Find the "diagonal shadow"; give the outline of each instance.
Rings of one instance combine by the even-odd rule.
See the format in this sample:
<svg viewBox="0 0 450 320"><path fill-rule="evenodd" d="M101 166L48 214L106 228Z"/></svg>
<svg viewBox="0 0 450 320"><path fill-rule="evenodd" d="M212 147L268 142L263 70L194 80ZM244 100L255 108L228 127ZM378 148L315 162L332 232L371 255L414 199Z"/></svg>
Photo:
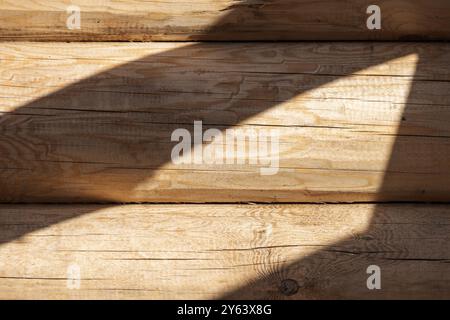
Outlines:
<svg viewBox="0 0 450 320"><path fill-rule="evenodd" d="M171 67L185 64L193 53L203 52L205 56L217 54L217 44L200 43L145 57L84 79L56 92L27 104L0 118L2 163L23 169L23 174L9 175L7 169L0 181L0 190L9 196L1 200L10 202L27 197L46 202L49 198L61 202L100 201L107 203L117 202L123 192L132 190L142 182L152 177L159 168L170 161L170 135L161 137L160 132L171 132L180 126L190 128L195 120L202 120L206 126L214 127L218 123L224 124L223 130L305 92L324 85L337 78L325 75L313 79L302 72L287 72L292 89L282 95L276 90L269 91L281 76L264 74L264 81L248 81L258 77L258 70L243 70L238 66L225 65L230 74L211 88L210 73L193 73L186 64L186 73L173 72ZM418 80L413 82L404 115L380 192L402 200L425 199L424 194L436 194L439 200L449 195L439 193L439 185L447 182L448 175L436 176L436 183L424 185L423 175L449 171L443 158L450 153L448 117L437 119L439 129L426 127L426 119L432 118L436 107L446 108L450 103L440 92L450 87L436 75L436 80L427 82L440 106L423 100L424 83L417 87ZM313 296L320 296L317 284L329 283L331 278L342 280L360 264L361 270L365 271L368 254L384 259L389 253L359 253L365 259L354 259L354 255L374 245L372 234L386 233L384 206L376 209L367 231L351 239L347 239L288 265L221 298L271 298L283 293L283 280L293 278L304 291L288 292L291 297L303 297L307 291ZM348 65L353 73L409 54L416 54L420 57L416 72L416 80L427 73L428 53L415 51L413 46L399 53L389 52L382 56L369 54L368 60ZM7 243L33 231L90 212L86 211L73 215L59 216L52 220L47 217L33 217L34 224L21 225L0 235L0 243ZM265 7L243 1L232 8L211 30L237 22L245 22L245 15L252 14L265 15ZM403 194L398 187L404 176L401 172L407 166L424 169L413 180L417 185L417 194ZM416 150L412 150L413 143L430 136L437 142L423 147L430 150L426 157L415 158ZM0 212L0 225L16 225L13 217ZM338 265L353 264L351 269L341 269L337 278L335 269L327 263L331 259ZM193 84L205 83L205 89L200 92L192 91ZM270 99L253 103L263 91ZM117 193L106 192L113 185L121 185ZM109 134L116 131L122 135L120 141ZM398 212L408 221L410 213ZM159 155L148 151L150 143ZM68 188L67 180L78 189ZM305 72L317 75L322 70ZM12 185L24 186L20 190L14 189ZM101 122L97 114L106 114ZM278 63L277 57L273 57L272 63ZM93 142L91 134L95 134L97 140ZM290 3L283 0L276 3ZM20 159L12 163L14 157ZM428 104L429 108L420 107Z"/></svg>
<svg viewBox="0 0 450 320"><path fill-rule="evenodd" d="M429 205L416 204L413 206L376 204L369 225L363 232L358 232L331 245L323 247L311 254L292 262L284 263L245 285L223 295L220 299L318 299L361 298L386 299L390 298L425 299L448 299L450 295L450 247L447 234L442 232L445 212L437 203L433 206L435 210L431 211ZM416 68L416 76L412 84L381 187L378 194L382 200L386 194L398 199L408 198L412 201L424 201L448 199L448 193L441 187L448 184L450 168L450 134L450 100L442 93L449 92L450 84L448 78L440 76L450 73L446 69L442 75L433 74L433 78L424 86L419 80L428 63L436 61L436 57L428 56L428 52L418 52L420 58ZM382 290L367 290L366 281L369 276L366 271L370 265L378 265L382 273ZM404 173L409 167L411 174L408 178L416 191L402 190ZM272 250L269 246L262 254L270 263ZM434 95L433 101L426 101L423 90ZM287 245L303 247L309 245L292 243ZM398 279L409 279L408 283L401 283ZM433 288L433 291L423 292L423 288ZM441 281L435 281L440 277Z"/></svg>

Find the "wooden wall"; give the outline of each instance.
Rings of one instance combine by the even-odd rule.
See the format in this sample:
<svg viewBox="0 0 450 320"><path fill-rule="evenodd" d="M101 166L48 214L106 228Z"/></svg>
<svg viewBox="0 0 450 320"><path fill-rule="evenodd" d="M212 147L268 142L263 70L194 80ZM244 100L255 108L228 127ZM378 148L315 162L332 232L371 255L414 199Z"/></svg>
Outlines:
<svg viewBox="0 0 450 320"><path fill-rule="evenodd" d="M0 10L0 299L130 299L216 299L221 298L332 299L450 298L448 226L450 210L450 44L434 40L450 40L450 2L445 0L311 1L296 0L202 1L86 1L2 0ZM261 169L271 165L231 156L230 164L173 163L171 153L177 142L170 138L175 129L185 129L193 135L195 121L202 121L202 129L275 131L279 132L279 162L274 175L261 175ZM379 4L382 14L382 30L367 30L368 5ZM366 283L370 264L381 267L382 290L368 290ZM67 29L68 5L80 7L81 29ZM192 151L223 147L223 142L192 144ZM79 268L80 286L73 288L72 267Z"/></svg>

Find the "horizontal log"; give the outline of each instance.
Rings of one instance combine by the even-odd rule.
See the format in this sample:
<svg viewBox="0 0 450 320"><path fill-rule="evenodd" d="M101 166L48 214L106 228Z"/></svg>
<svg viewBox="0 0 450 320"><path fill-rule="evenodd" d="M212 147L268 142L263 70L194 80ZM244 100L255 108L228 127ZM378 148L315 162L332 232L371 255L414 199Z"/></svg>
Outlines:
<svg viewBox="0 0 450 320"><path fill-rule="evenodd" d="M339 43L237 44L122 44L6 43L0 49L0 202L265 202L384 201L449 201L450 125L450 46L446 44L387 43L381 44ZM188 163L178 164L171 155L179 142L171 140L176 129L185 129L191 134L193 154L199 150L225 150L229 140L194 141L194 121L202 121L202 130L214 128L224 132L229 129L253 129L257 134L250 141L263 141L262 133L277 130L279 137L279 152L272 151L268 160L260 156L264 153L250 154L250 142L245 135L238 138L247 145L243 155L230 156L221 163L196 162L193 155L182 157ZM270 175L263 175L261 169L278 166Z"/></svg>
<svg viewBox="0 0 450 320"><path fill-rule="evenodd" d="M377 0L376 2L367 0L323 1L297 0L213 0L182 2L178 0L148 1L121 0L117 1L56 0L52 1L42 0L8 0L0 2L0 39L5 40L88 41L122 41L161 40L165 41L220 40L439 40L450 40L450 3L446 0ZM369 5L378 5L381 11L381 29L369 30L366 20L372 15L367 13ZM78 6L80 14L79 26L71 6Z"/></svg>
<svg viewBox="0 0 450 320"><path fill-rule="evenodd" d="M0 205L0 298L23 299L210 299L214 298L261 299L362 299L427 298L450 299L450 244L449 205L394 205L355 204L351 205L130 205L109 207L98 205ZM374 265L380 268L381 289L369 290L367 286L367 268Z"/></svg>

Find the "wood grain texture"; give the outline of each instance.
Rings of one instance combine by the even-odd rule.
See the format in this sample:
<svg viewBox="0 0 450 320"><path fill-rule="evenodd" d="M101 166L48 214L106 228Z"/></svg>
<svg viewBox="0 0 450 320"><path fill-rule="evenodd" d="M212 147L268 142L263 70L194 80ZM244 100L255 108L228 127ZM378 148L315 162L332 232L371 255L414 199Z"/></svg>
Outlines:
<svg viewBox="0 0 450 320"><path fill-rule="evenodd" d="M380 44L350 43L232 44L124 44L4 43L0 49L0 199L4 202L225 202L240 201L282 202L365 201L449 201L450 126L450 46L446 44L388 43ZM278 129L280 136L280 167L277 175L260 176L261 164L209 164L176 165L171 162L171 151L176 143L171 141L171 134L177 127L192 131L195 120L202 120L204 128Z"/></svg>
<svg viewBox="0 0 450 320"><path fill-rule="evenodd" d="M92 205L0 205L0 298L27 299L157 299L207 299L216 298L305 299L354 298L358 299L429 298L450 299L450 241L450 205L354 205L130 205L110 207ZM366 286L368 265L378 265L381 269L381 290L368 290ZM68 289L67 284L67 270L70 265L80 266L80 289Z"/></svg>
<svg viewBox="0 0 450 320"><path fill-rule="evenodd" d="M210 0L183 2L178 0L148 1L121 0L117 1L103 0L52 0L1 0L0 5L0 39L5 40L88 41L124 41L161 40L165 41L220 40L346 40L448 40L450 36L450 3L446 0L377 0L376 2L367 0L318 1L302 0ZM382 30L368 30L366 26L367 14L367 7L373 4L380 6L382 14ZM73 30L67 28L66 21L69 16L66 11L69 5L78 5L81 10L81 28Z"/></svg>

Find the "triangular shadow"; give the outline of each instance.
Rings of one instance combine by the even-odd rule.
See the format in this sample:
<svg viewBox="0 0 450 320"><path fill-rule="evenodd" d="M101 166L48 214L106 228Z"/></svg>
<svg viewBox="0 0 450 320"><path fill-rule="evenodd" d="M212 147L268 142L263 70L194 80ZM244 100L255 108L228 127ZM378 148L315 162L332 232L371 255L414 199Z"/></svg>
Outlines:
<svg viewBox="0 0 450 320"><path fill-rule="evenodd" d="M245 66L224 64L222 72L228 76L211 84L210 77L218 77L215 72L194 73L187 63L193 54L213 59L220 55L219 51L225 44L198 43L145 57L84 79L56 92L27 104L0 118L2 162L10 165L8 152L18 155L34 154L33 159L21 158L21 163L14 163L16 167L23 166L24 175L11 177L4 173L0 184L0 189L6 190L17 181L28 188L12 192L3 201L14 201L28 194L45 202L47 194L57 201L103 201L106 207L120 199L122 190L132 190L142 182L152 177L156 170L170 161L170 136L160 136L159 132L171 132L167 128L191 127L194 120L202 120L207 125L224 124L223 130L305 92L325 85L337 77L325 74L313 78L307 74L316 75L322 70L303 71L300 62L297 70L286 70L285 74L268 76L259 70L248 70ZM439 193L448 176L442 160L450 154L450 145L442 136L449 136L450 113L441 113L448 117L439 119L441 136L431 128L425 128L423 118L433 116L434 101L429 102L429 110L419 106L428 103L420 97L425 85L419 81L428 69L427 52L416 52L413 45L403 50L387 52L384 56L368 54L366 62L350 62L343 76L410 54L417 54L419 61L404 116L379 195L399 192L398 186L404 177L401 172L405 165L424 169L411 179L418 185L417 194L397 194L400 200L425 199L424 194L437 194L437 200L447 196ZM373 234L383 234L390 231L384 229L385 207L381 206L375 209L371 224L365 233L338 243L292 263L233 292L225 294L222 298L272 298L286 293L286 279L294 279L300 284L297 292L287 290L289 297L305 296L305 291L320 298L320 284L347 276L356 269L364 271L369 257L386 258L390 253L363 251L373 246ZM34 224L12 229L0 235L0 243L7 243L33 231L90 212L80 212L76 215L62 216L55 220L46 216L36 217ZM428 145L430 152L426 158L414 159L410 141L436 135L435 140L442 144L439 154L432 154L439 144ZM449 98L438 91L448 89L448 85L439 78L429 82L442 108L450 106ZM245 6L235 6L217 26L227 21L239 20L246 11ZM421 176L439 171L446 173L436 177L436 183L423 186ZM14 218L2 212L0 216L0 225L15 224ZM64 181L79 186L78 193L71 198ZM116 126L124 135L119 142L109 135ZM205 83L204 89L199 92L192 91L191 83ZM122 186L117 194L103 192L118 183ZM279 57L268 52L267 63L279 63ZM280 92L277 81L288 81L288 89ZM415 213L402 213L400 220L408 221ZM159 155L148 153L148 144L153 144ZM56 152L47 148L52 145L65 144ZM108 115L100 123L94 113ZM95 132L98 140L93 144L90 132ZM112 173L123 172L119 181ZM176 74L171 72L171 66L178 66ZM249 81L263 76L265 81ZM257 101L260 95L267 97L264 101ZM54 132L66 132L61 136L54 136ZM187 72L179 73L181 64ZM107 164L108 170L97 170ZM264 5L258 13L264 15ZM341 266L337 275L335 265ZM236 57L244 53L233 52ZM139 158L139 166L134 165ZM104 137L98 138L103 131ZM52 161L58 165L49 165Z"/></svg>

